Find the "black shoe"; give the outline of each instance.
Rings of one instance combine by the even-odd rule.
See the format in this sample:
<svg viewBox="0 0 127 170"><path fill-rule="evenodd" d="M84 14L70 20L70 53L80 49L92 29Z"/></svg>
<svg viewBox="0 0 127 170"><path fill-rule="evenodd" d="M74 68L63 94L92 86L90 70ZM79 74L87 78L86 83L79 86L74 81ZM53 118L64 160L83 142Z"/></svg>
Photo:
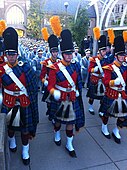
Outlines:
<svg viewBox="0 0 127 170"><path fill-rule="evenodd" d="M112 135L114 139L114 141L118 144L122 143L121 142L121 140L115 136L115 135L112 131Z"/></svg>
<svg viewBox="0 0 127 170"><path fill-rule="evenodd" d="M60 146L61 144L61 140L57 141L54 141L57 146Z"/></svg>
<svg viewBox="0 0 127 170"><path fill-rule="evenodd" d="M30 158L26 159L23 159L22 157L23 164L25 165L29 165L30 163Z"/></svg>
<svg viewBox="0 0 127 170"><path fill-rule="evenodd" d="M102 131L102 133L107 139L111 139L111 135L109 134L110 135L105 135Z"/></svg>
<svg viewBox="0 0 127 170"><path fill-rule="evenodd" d="M17 147L13 148L9 148L11 152L15 153L17 151Z"/></svg>
<svg viewBox="0 0 127 170"><path fill-rule="evenodd" d="M76 158L77 158L75 150L71 151L70 152L66 146L65 148L68 152L71 157Z"/></svg>
<svg viewBox="0 0 127 170"><path fill-rule="evenodd" d="M92 115L95 115L95 112L94 111L90 111L89 109L89 113Z"/></svg>

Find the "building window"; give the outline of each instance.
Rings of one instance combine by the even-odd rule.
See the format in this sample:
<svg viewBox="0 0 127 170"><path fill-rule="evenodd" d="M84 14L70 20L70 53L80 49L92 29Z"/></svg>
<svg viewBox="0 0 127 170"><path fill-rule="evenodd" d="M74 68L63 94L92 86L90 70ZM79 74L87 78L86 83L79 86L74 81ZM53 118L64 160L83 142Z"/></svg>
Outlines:
<svg viewBox="0 0 127 170"><path fill-rule="evenodd" d="M24 15L22 11L19 7L15 5L15 6L12 7L8 10L7 15L7 24L21 24L21 26L24 22Z"/></svg>

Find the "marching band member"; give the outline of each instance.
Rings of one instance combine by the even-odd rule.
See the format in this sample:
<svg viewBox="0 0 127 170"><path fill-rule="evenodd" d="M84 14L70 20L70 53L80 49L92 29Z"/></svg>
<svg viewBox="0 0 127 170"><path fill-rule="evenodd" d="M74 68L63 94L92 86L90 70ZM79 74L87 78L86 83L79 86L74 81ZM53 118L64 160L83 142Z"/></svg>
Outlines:
<svg viewBox="0 0 127 170"><path fill-rule="evenodd" d="M74 124L77 131L82 127L84 126L84 111L81 94L82 92L82 86L81 71L80 64L72 59L73 57L72 53L74 52L71 32L68 30L63 30L61 33L61 37L60 46L62 54L63 59L53 65L51 70L50 68L49 77L48 89L51 95L53 95L50 106L50 116L51 116L55 119L54 130L55 134L55 138L54 140L56 145L60 146L61 144L61 139L60 132L61 124L65 124L66 126L66 134L67 138L66 149L71 157L76 157L76 154L72 143L73 139L73 128Z"/></svg>
<svg viewBox="0 0 127 170"><path fill-rule="evenodd" d="M38 94L37 82L34 70L26 63L20 61L19 63L17 59L18 55L18 35L15 29L11 27L8 27L3 33L6 60L6 62L2 56L0 59L0 81L2 85L3 93L3 101L2 105L1 112L7 114L8 132L9 147L10 151L15 152L16 152L17 148L17 146L15 136L15 131L18 130L21 132L22 150L22 160L24 164L24 165L28 165L30 163L29 148L29 139L31 139L35 136L36 132L36 128L39 121L38 108L38 98L37 94Z"/></svg>
<svg viewBox="0 0 127 170"><path fill-rule="evenodd" d="M105 88L103 83L102 80L103 76L104 78L104 73L102 67L103 66L109 64L109 60L107 56L106 55L106 37L105 35L101 35L98 41L99 54L96 56L90 58L90 64L88 70L89 74L90 72L89 88L87 93L87 97L89 97L89 110L90 114L94 115L95 114L94 112L93 105L94 99L101 100L102 100L102 99L104 95Z"/></svg>
<svg viewBox="0 0 127 170"><path fill-rule="evenodd" d="M50 100L46 99L49 97L49 93L47 89L48 82L49 76L48 78L50 67L51 65L57 61L58 53L58 39L53 33L48 39L49 46L51 55L51 57L41 62L41 63L43 66L41 71L40 78L45 87L45 90L43 95L42 100L44 103L46 100L47 104L47 110L46 115L49 115L50 109ZM50 116L49 119L50 121Z"/></svg>
<svg viewBox="0 0 127 170"><path fill-rule="evenodd" d="M100 111L100 115L102 120L102 130L101 128L102 133L106 138L110 139L111 137L107 127L109 116L115 117L117 121L116 126L113 130L112 133L112 135L116 143L121 143L121 136L119 132L119 129L125 127L127 127L127 93L126 89L127 75L127 66L124 66L125 56L126 56L125 52L125 48L124 41L122 36L117 36L114 41L115 53L115 60L113 63L103 67L104 71L104 75L103 81L106 88L105 94L102 101L99 111Z"/></svg>

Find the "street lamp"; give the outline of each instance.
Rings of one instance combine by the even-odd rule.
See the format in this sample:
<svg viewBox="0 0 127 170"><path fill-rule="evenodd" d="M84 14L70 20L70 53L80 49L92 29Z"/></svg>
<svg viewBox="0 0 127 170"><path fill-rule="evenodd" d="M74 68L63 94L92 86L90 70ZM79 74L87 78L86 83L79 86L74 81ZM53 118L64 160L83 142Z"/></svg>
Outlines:
<svg viewBox="0 0 127 170"><path fill-rule="evenodd" d="M64 4L66 12L67 14L67 10L69 3L68 2L64 2Z"/></svg>
<svg viewBox="0 0 127 170"><path fill-rule="evenodd" d="M69 3L68 2L64 2L65 9L66 13L65 22L65 28L67 25L67 10Z"/></svg>

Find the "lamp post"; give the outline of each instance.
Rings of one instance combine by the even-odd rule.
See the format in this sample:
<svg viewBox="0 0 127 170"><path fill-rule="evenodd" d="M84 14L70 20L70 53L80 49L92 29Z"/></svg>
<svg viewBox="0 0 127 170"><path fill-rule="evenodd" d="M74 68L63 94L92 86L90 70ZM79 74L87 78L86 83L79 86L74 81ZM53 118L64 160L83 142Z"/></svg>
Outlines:
<svg viewBox="0 0 127 170"><path fill-rule="evenodd" d="M67 10L69 3L68 2L64 2L65 9L66 13L65 22L65 27L67 27Z"/></svg>

